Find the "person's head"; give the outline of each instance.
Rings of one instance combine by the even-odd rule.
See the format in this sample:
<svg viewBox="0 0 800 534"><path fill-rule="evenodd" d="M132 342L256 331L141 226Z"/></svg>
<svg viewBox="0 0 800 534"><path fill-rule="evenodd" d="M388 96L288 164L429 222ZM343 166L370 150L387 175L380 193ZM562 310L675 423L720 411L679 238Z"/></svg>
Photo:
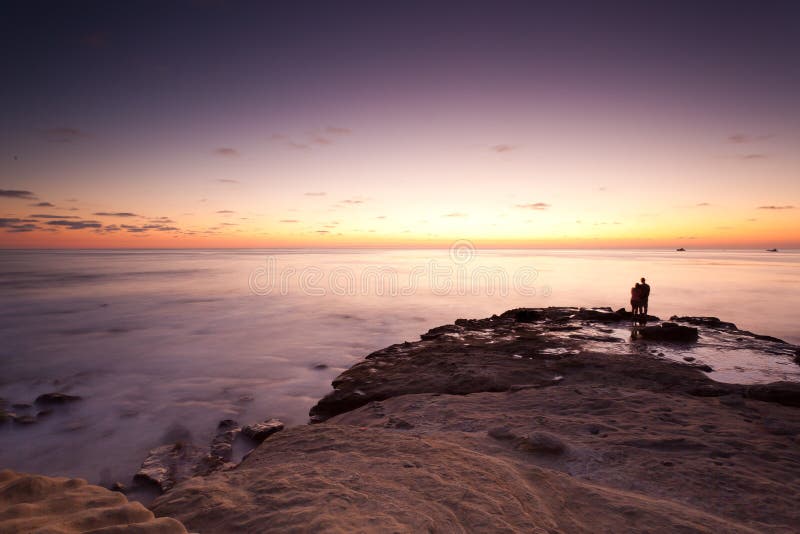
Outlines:
<svg viewBox="0 0 800 534"><path fill-rule="evenodd" d="M636 288L640 287L641 284L637 282L635 285L635 287L638 287Z"/></svg>
<svg viewBox="0 0 800 534"><path fill-rule="evenodd" d="M641 282L643 285L646 281L644 277L641 278Z"/></svg>

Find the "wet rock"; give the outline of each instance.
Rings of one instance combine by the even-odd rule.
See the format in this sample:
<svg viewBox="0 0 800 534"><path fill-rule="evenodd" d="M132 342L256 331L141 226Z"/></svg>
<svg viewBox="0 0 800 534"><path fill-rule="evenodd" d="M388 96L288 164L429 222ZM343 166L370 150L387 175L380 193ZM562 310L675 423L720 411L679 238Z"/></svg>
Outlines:
<svg viewBox="0 0 800 534"><path fill-rule="evenodd" d="M317 370L323 370L328 369L328 365L320 363L319 364L315 364L312 368L312 369Z"/></svg>
<svg viewBox="0 0 800 534"><path fill-rule="evenodd" d="M714 370L712 367L706 364L694 364L693 367L707 373L713 372Z"/></svg>
<svg viewBox="0 0 800 534"><path fill-rule="evenodd" d="M745 332L754 338L761 341L766 341L779 344L787 344L787 342L781 339L771 336L765 335L755 334L751 332Z"/></svg>
<svg viewBox="0 0 800 534"><path fill-rule="evenodd" d="M687 362L691 362L695 361L696 358L692 356L687 356L683 357L683 360Z"/></svg>
<svg viewBox="0 0 800 534"><path fill-rule="evenodd" d="M32 408L33 407L31 404L27 403L15 403L11 405L12 408L18 410L27 410Z"/></svg>
<svg viewBox="0 0 800 534"><path fill-rule="evenodd" d="M598 342L611 343L624 343L625 340L617 337L611 336L594 335L580 334L570 334L568 337L575 339Z"/></svg>
<svg viewBox="0 0 800 534"><path fill-rule="evenodd" d="M751 385L744 388L744 393L745 397L768 402L772 402L789 406L795 406L800 407L800 383L786 382L774 382L776 383Z"/></svg>
<svg viewBox="0 0 800 534"><path fill-rule="evenodd" d="M641 338L656 341L683 342L689 343L698 341L699 334L697 328L679 325L667 322L657 326L650 326L639 329L638 334Z"/></svg>
<svg viewBox="0 0 800 534"><path fill-rule="evenodd" d="M27 415L14 415L14 422L21 425L28 425L37 423L37 418L35 416Z"/></svg>
<svg viewBox="0 0 800 534"><path fill-rule="evenodd" d="M201 448L190 444L180 442L175 444L165 445L150 450L147 457L134 477L134 482L141 484L149 484L154 486L162 492L168 491L177 484L194 476L207 455Z"/></svg>
<svg viewBox="0 0 800 534"><path fill-rule="evenodd" d="M263 442L268 437L284 428L284 424L280 421L276 419L271 419L266 421L243 427L241 431L244 435L259 443Z"/></svg>
<svg viewBox="0 0 800 534"><path fill-rule="evenodd" d="M656 316L649 315L639 316L634 316L632 312L627 310L624 308L620 308L614 313L618 316L620 321L629 321L635 319L646 322L656 322L660 320L660 318Z"/></svg>
<svg viewBox="0 0 800 534"><path fill-rule="evenodd" d="M65 404L81 400L82 397L56 392L39 395L34 402L38 405L58 405Z"/></svg>
<svg viewBox="0 0 800 534"><path fill-rule="evenodd" d="M796 349L795 353L794 362L800 365L800 349Z"/></svg>
<svg viewBox="0 0 800 534"><path fill-rule="evenodd" d="M426 333L421 335L420 338L423 340L430 340L435 339L446 334L459 334L463 332L463 328L455 324L445 325L431 329Z"/></svg>
<svg viewBox="0 0 800 534"><path fill-rule="evenodd" d="M680 316L673 315L670 319L670 321L674 321L687 323L708 328L725 329L737 330L736 324L722 321L716 317Z"/></svg>
<svg viewBox="0 0 800 534"><path fill-rule="evenodd" d="M513 318L514 321L524 323L534 322L543 320L545 317L541 310L524 308L520 308L518 309L510 310L505 312L500 316L503 318Z"/></svg>
<svg viewBox="0 0 800 534"><path fill-rule="evenodd" d="M117 481L112 484L109 489L113 491L125 494L128 490L127 486L121 482Z"/></svg>
<svg viewBox="0 0 800 534"><path fill-rule="evenodd" d="M217 429L217 434L213 439L210 446L210 455L219 459L223 463L230 462L233 455L233 444L237 436L242 431L235 420L226 419L219 423ZM215 464L220 462L209 462Z"/></svg>

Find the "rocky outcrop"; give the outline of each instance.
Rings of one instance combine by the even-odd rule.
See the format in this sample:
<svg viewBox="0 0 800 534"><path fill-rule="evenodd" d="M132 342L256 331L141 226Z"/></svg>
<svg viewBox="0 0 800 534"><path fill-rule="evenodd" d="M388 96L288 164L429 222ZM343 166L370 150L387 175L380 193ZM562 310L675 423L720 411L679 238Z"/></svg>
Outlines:
<svg viewBox="0 0 800 534"><path fill-rule="evenodd" d="M126 532L141 534L179 534L188 532L179 521L169 518L155 518L153 513L138 503L128 501L123 494L88 484L83 480L22 474L6 470L0 472L0 533L42 532L63 534L89 532L117 533Z"/></svg>
<svg viewBox="0 0 800 534"><path fill-rule="evenodd" d="M271 419L266 421L246 426L242 430L242 434L255 441L260 443L273 434L284 429L284 424L280 421L276 419Z"/></svg>
<svg viewBox="0 0 800 534"><path fill-rule="evenodd" d="M206 476L216 471L235 468L236 464L232 463L234 442L241 433L257 444L262 442L268 437L284 428L284 424L275 418L241 428L237 422L228 418L218 424L217 431L208 448L185 442L179 442L163 445L151 450L133 479L134 484L142 486L151 486L161 493L168 491L179 483L196 476Z"/></svg>
<svg viewBox="0 0 800 534"><path fill-rule="evenodd" d="M707 376L703 361L672 361L657 355L671 345L682 355L697 345L633 337L630 343L619 343L622 333L642 330L623 314L606 309L546 308L513 310L487 319L463 320L428 331L419 342L394 345L373 353L334 380L334 390L310 411L314 424L281 431L255 450L236 468L186 480L153 502L155 514L173 516L199 531L277 532L294 530L385 532L445 531L450 532L795 532L800 519L794 496L800 491L800 419L794 384L777 383L752 386L718 383ZM660 330L696 330L707 345L714 342L716 330L737 339L738 329L697 321L690 326L655 326Z"/></svg>

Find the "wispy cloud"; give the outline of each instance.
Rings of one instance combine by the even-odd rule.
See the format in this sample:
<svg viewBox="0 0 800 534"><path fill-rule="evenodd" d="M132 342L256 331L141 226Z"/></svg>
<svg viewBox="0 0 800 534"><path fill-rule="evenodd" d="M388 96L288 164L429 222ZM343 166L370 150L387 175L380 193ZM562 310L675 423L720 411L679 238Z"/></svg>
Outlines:
<svg viewBox="0 0 800 534"><path fill-rule="evenodd" d="M498 144L490 147L490 150L496 153L505 153L513 151L517 149L518 147L514 145L506 144Z"/></svg>
<svg viewBox="0 0 800 534"><path fill-rule="evenodd" d="M79 221L69 220L56 220L52 221L47 221L47 225L63 227L72 230L77 230L89 228L100 228L103 226L98 221L90 220Z"/></svg>
<svg viewBox="0 0 800 534"><path fill-rule="evenodd" d="M342 204L350 205L354 205L363 204L365 200L355 199L346 199L339 202Z"/></svg>
<svg viewBox="0 0 800 534"><path fill-rule="evenodd" d="M61 143L70 143L81 139L87 136L85 132L77 128L71 127L55 127L46 129L39 130L39 134L48 142Z"/></svg>
<svg viewBox="0 0 800 534"><path fill-rule="evenodd" d="M168 232L179 231L179 228L172 226L164 225L160 224L134 225L126 225L124 224L120 227L130 233L142 233L147 232L152 230L162 232Z"/></svg>
<svg viewBox="0 0 800 534"><path fill-rule="evenodd" d="M96 216L115 217L138 217L138 215L134 213L128 212L96 212L92 214Z"/></svg>
<svg viewBox="0 0 800 534"><path fill-rule="evenodd" d="M282 223L298 223L301 221L294 219L283 219L278 222Z"/></svg>
<svg viewBox="0 0 800 534"><path fill-rule="evenodd" d="M40 203L36 203L30 204L30 206L35 207L55 207L55 205L49 202L38 202Z"/></svg>
<svg viewBox="0 0 800 534"><path fill-rule="evenodd" d="M542 202L537 202L535 203L521 204L517 204L516 207L519 208L532 210L536 210L540 211L549 209L552 205Z"/></svg>
<svg viewBox="0 0 800 534"><path fill-rule="evenodd" d="M216 181L220 183L231 184L237 184L241 183L237 180L233 179L217 179Z"/></svg>
<svg viewBox="0 0 800 534"><path fill-rule="evenodd" d="M326 196L327 193L325 192L307 192L303 194L306 196L315 197L319 197Z"/></svg>
<svg viewBox="0 0 800 534"><path fill-rule="evenodd" d="M77 219L77 216L71 216L52 214L32 214L28 216L30 217L44 219Z"/></svg>
<svg viewBox="0 0 800 534"><path fill-rule="evenodd" d="M767 159L768 156L766 154L758 153L752 153L748 154L740 155L740 159L747 160L756 160Z"/></svg>
<svg viewBox="0 0 800 534"><path fill-rule="evenodd" d="M6 190L0 189L0 197L11 198L23 199L30 200L35 200L36 196L32 192L24 190Z"/></svg>
<svg viewBox="0 0 800 534"><path fill-rule="evenodd" d="M461 218L469 216L465 213L457 212L453 212L451 213L445 214L444 217L455 218Z"/></svg>
<svg viewBox="0 0 800 534"><path fill-rule="evenodd" d="M324 131L326 134L335 135L350 135L352 132L351 128L332 126L327 126Z"/></svg>
<svg viewBox="0 0 800 534"><path fill-rule="evenodd" d="M795 206L791 205L767 205L763 206L760 206L756 209L765 210L790 210L795 209Z"/></svg>
<svg viewBox="0 0 800 534"><path fill-rule="evenodd" d="M237 157L241 154L235 149L230 147L219 147L214 150L213 153L218 156L232 158Z"/></svg>
<svg viewBox="0 0 800 534"><path fill-rule="evenodd" d="M34 231L40 228L36 225L31 223L36 222L27 219L11 218L0 218L0 228L4 229L9 233L17 233Z"/></svg>
<svg viewBox="0 0 800 534"><path fill-rule="evenodd" d="M710 203L706 202L702 202L695 205L698 207L707 207L711 205Z"/></svg>
<svg viewBox="0 0 800 534"><path fill-rule="evenodd" d="M756 142L770 139L775 136L771 135L752 135L741 133L736 133L731 135L727 138L728 142L736 144L743 144Z"/></svg>
<svg viewBox="0 0 800 534"><path fill-rule="evenodd" d="M232 214L236 213L235 211L231 210L219 210L215 212L218 214Z"/></svg>

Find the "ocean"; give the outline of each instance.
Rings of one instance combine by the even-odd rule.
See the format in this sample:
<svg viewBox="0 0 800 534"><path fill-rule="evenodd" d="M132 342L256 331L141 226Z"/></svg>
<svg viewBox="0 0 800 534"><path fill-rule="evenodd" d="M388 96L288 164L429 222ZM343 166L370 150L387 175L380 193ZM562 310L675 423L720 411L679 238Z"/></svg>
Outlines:
<svg viewBox="0 0 800 534"><path fill-rule="evenodd" d="M643 275L652 287L649 313L668 319L672 314L717 316L742 328L800 344L795 306L800 302L800 251L534 250L477 250L466 240L446 250L104 250L0 251L0 396L8 405L31 403L39 394L57 391L83 396L83 400L63 407L33 425L0 425L0 468L54 475L78 476L100 484L129 480L150 448L181 438L207 444L221 418L251 423L275 416L290 425L306 423L309 407L330 390L331 379L372 351L394 343L417 340L420 333L459 318L481 318L516 307L571 306L629 308L630 288ZM783 360L741 357L725 376L728 381L800 380L800 367ZM724 367L725 355L715 356Z"/></svg>

